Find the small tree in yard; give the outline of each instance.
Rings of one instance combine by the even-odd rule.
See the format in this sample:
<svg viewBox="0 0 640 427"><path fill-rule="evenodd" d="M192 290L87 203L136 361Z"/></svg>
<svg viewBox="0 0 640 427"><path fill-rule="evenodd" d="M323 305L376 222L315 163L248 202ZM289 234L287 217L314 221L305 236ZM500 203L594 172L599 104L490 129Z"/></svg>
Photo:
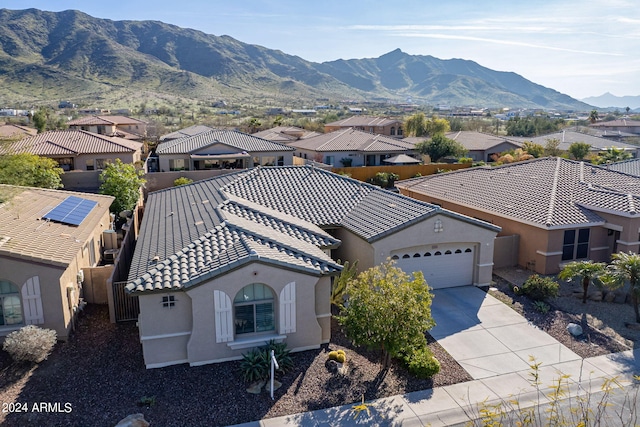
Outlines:
<svg viewBox="0 0 640 427"><path fill-rule="evenodd" d="M607 268L607 272L603 275L601 279L606 286L613 288L622 287L628 280L630 287L630 292L635 313L637 323L640 323L640 314L638 304L640 296L640 255L632 252L625 253L620 252L612 255L612 261Z"/></svg>
<svg viewBox="0 0 640 427"><path fill-rule="evenodd" d="M147 181L142 178L144 171L136 169L134 165L123 163L119 158L113 163L109 163L101 174L100 179L102 183L100 189L100 193L116 197L110 208L111 212L118 214L123 211L132 209L135 205L139 198L140 187Z"/></svg>
<svg viewBox="0 0 640 427"><path fill-rule="evenodd" d="M415 272L410 276L394 265L393 261L387 259L387 262L364 271L348 283L346 291L348 299L338 319L340 323L345 329L346 335L357 345L362 345L369 348L379 348L382 352L382 370L388 368L392 357L400 356L410 348L416 349L426 347L425 332L435 326L431 313L432 294L421 272Z"/></svg>
<svg viewBox="0 0 640 427"><path fill-rule="evenodd" d="M575 261L570 263L565 266L558 276L562 280L572 281L575 277L581 280L583 288L583 303L586 303L589 284L594 280L599 280L599 277L603 275L606 270L606 264L594 262L590 260L586 261Z"/></svg>

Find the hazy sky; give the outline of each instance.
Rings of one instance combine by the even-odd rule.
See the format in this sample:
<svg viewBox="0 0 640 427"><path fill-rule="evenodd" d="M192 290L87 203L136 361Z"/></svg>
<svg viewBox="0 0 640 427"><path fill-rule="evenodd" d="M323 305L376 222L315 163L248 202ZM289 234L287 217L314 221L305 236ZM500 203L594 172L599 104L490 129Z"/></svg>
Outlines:
<svg viewBox="0 0 640 427"><path fill-rule="evenodd" d="M261 45L316 62L344 59L377 57L398 48L412 55L429 55L442 59L458 58L471 60L494 70L515 72L532 81L579 99L609 92L617 96L640 95L640 4L635 0L512 0L508 1L448 0L435 2L429 0L365 1L251 0L229 1L205 0L102 1L50 0L1 0L0 8L19 9L35 8L52 11L76 9L95 17L116 20L156 20L217 35L228 35L242 42Z"/></svg>

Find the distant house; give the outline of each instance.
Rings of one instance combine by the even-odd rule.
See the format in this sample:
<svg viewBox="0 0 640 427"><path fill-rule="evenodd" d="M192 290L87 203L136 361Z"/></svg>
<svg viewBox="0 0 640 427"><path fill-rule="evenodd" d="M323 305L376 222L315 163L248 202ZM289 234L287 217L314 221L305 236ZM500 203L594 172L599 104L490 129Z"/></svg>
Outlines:
<svg viewBox="0 0 640 427"><path fill-rule="evenodd" d="M559 141L559 150L567 151L572 143L579 142L590 144L592 154L597 154L602 151L606 151L610 147L614 146L627 152L634 157L638 157L638 153L640 149L638 146L618 141L614 142L607 138L595 136L585 133L572 130L565 130L535 137L507 137L512 141L521 143L529 141L545 146L549 140L555 139Z"/></svg>
<svg viewBox="0 0 640 427"><path fill-rule="evenodd" d="M640 205L640 177L589 164L561 158L547 157L490 168L481 167L395 182L402 194L498 225L503 229L497 238L494 265L504 266L506 261L514 257L517 264L541 274L554 274L559 272L566 263L576 260L590 260L608 262L612 253L623 251L639 252L638 233L640 229L640 217L637 213ZM620 164L620 171L632 166ZM507 242L506 246L499 245L498 240Z"/></svg>
<svg viewBox="0 0 640 427"><path fill-rule="evenodd" d="M97 265L101 259L103 232L110 229L109 207L114 199L110 196L45 189L0 185L0 278L0 337L29 324L56 330L59 339L66 339L73 326L73 320L82 304L82 285L85 278L83 269Z"/></svg>
<svg viewBox="0 0 640 427"><path fill-rule="evenodd" d="M401 120L381 117L361 116L359 115L350 117L337 121L325 124L325 132L327 133L343 129L351 128L365 132L387 136L395 138L403 138L403 123Z"/></svg>
<svg viewBox="0 0 640 427"><path fill-rule="evenodd" d="M208 132L214 130L213 128L203 125L195 125L185 128L160 136L159 141L161 142L173 140L182 138L186 137L190 137L201 133Z"/></svg>
<svg viewBox="0 0 640 427"><path fill-rule="evenodd" d="M609 132L620 132L629 133L633 134L640 135L640 121L636 120L624 119L618 119L613 121L601 122L597 122L590 125L590 127L598 129Z"/></svg>
<svg viewBox="0 0 640 427"><path fill-rule="evenodd" d="M293 148L234 130L210 130L189 136L163 141L157 146L153 157L157 158L158 166L160 171L205 170L212 169L242 169L257 166L276 166L291 165L293 161Z"/></svg>
<svg viewBox="0 0 640 427"><path fill-rule="evenodd" d="M306 139L320 135L320 133L306 130L305 129L293 126L278 126L273 128L254 133L251 135L271 141L285 144L302 139Z"/></svg>
<svg viewBox="0 0 640 427"><path fill-rule="evenodd" d="M498 155L503 152L516 149L521 148L521 144L500 136L473 131L447 132L446 137L460 143L468 152L466 156L471 158L475 161L483 161L488 162L493 161L492 157L495 153Z"/></svg>
<svg viewBox="0 0 640 427"><path fill-rule="evenodd" d="M119 159L124 163L135 163L141 161L143 143L141 142L76 130L67 130L65 131L49 131L26 138L11 144L4 149L16 153L28 153L56 160L64 171L91 171L104 169L107 163Z"/></svg>
<svg viewBox="0 0 640 427"><path fill-rule="evenodd" d="M317 348L331 339L330 279L342 269L334 259L356 261L362 271L392 258L405 272L422 271L428 284L434 288L474 284L479 286L491 283L493 243L499 227L314 167L291 166L267 168L259 167L160 191L149 194L129 275L127 291L139 297L140 309L138 323L145 364L149 368L185 363L192 366L240 359L247 349L263 345L270 340L284 341L293 352Z"/></svg>
<svg viewBox="0 0 640 427"><path fill-rule="evenodd" d="M296 156L318 161L337 167L348 166L370 166L385 165L384 160L399 154L415 155L415 147L413 143L408 142L383 135L373 134L352 128L346 128L289 143L288 146L296 148Z"/></svg>
<svg viewBox="0 0 640 427"><path fill-rule="evenodd" d="M147 134L147 123L143 121L129 117L123 116L95 115L93 116L82 117L68 122L69 129L82 130L102 135L123 137L121 138L136 140L143 139Z"/></svg>

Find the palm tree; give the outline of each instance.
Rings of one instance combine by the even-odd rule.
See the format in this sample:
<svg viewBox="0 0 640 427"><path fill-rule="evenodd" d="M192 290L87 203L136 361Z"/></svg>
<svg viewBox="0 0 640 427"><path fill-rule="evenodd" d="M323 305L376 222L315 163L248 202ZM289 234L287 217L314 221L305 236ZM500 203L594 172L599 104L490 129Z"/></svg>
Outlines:
<svg viewBox="0 0 640 427"><path fill-rule="evenodd" d="M606 263L597 263L590 260L584 261L575 261L566 265L558 275L561 280L571 281L575 278L580 278L583 288L583 303L586 303L588 292L588 288L590 283L595 280L599 280L599 278L606 270Z"/></svg>
<svg viewBox="0 0 640 427"><path fill-rule="evenodd" d="M616 287L623 286L627 280L630 286L630 292L635 313L637 323L640 323L640 314L638 304L640 293L640 255L632 252L625 253L621 252L612 255L612 262L607 268L607 273L601 279L607 286Z"/></svg>
<svg viewBox="0 0 640 427"><path fill-rule="evenodd" d="M595 123L599 118L599 116L598 111L594 109L594 110L591 111L589 115L589 119L591 123Z"/></svg>

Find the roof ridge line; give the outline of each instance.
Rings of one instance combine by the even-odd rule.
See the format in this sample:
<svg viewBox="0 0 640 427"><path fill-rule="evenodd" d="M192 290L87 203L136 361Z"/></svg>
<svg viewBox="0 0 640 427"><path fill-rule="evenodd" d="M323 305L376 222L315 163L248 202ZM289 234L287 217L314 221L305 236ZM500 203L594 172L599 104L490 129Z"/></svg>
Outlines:
<svg viewBox="0 0 640 427"><path fill-rule="evenodd" d="M561 158L557 157L556 166L554 174L553 184L552 184L550 200L545 223L547 226L551 226L552 222L555 205L555 199L557 194L557 190L559 179L559 173L561 162Z"/></svg>

